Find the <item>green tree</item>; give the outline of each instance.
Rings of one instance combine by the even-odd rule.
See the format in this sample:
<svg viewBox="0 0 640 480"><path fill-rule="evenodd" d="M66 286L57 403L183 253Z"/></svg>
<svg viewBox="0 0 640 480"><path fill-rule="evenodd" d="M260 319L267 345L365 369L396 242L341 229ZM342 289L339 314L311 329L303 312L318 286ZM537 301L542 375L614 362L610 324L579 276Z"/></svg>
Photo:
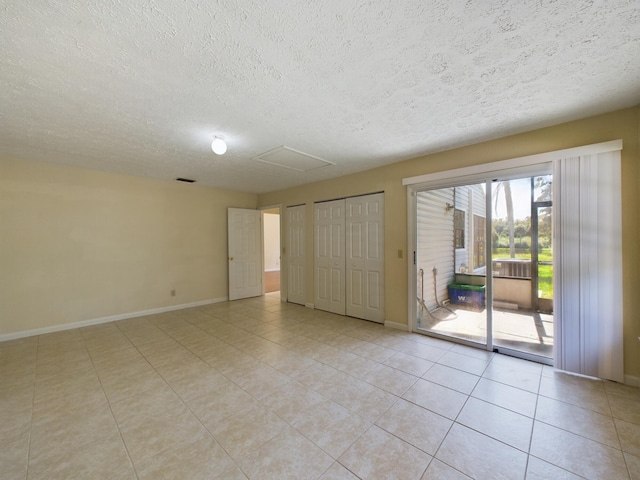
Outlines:
<svg viewBox="0 0 640 480"><path fill-rule="evenodd" d="M519 237L530 236L531 232L531 225L530 216L523 219L519 219L515 221L515 232L514 230L515 235Z"/></svg>
<svg viewBox="0 0 640 480"><path fill-rule="evenodd" d="M515 253L514 230L515 232L513 203L511 187L510 181L506 180L498 183L496 187L494 204L494 208L497 217L497 208L500 190L504 191L504 195L507 213L507 224L509 239L510 258L515 258Z"/></svg>
<svg viewBox="0 0 640 480"><path fill-rule="evenodd" d="M542 244L551 245L552 230L552 211L551 207L544 207L539 209L538 226L538 234L540 238L540 243ZM535 177L534 184L535 202L552 201L552 176L549 175Z"/></svg>
<svg viewBox="0 0 640 480"><path fill-rule="evenodd" d="M542 176L535 177L534 184L535 200L536 202L547 201L552 201L552 179L551 175L546 175Z"/></svg>

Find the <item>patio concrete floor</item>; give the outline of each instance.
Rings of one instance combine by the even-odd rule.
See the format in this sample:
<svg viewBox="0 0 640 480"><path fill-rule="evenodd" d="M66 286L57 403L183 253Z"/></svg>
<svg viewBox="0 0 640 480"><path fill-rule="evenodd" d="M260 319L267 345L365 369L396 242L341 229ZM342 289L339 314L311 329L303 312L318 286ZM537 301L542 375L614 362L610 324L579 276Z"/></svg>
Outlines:
<svg viewBox="0 0 640 480"><path fill-rule="evenodd" d="M553 359L553 350L554 330L553 315L530 311L499 309L494 309L493 317L494 331L494 347L504 347ZM486 310L474 310L454 305L447 305L454 313L442 308L430 313L418 305L418 331L429 331L448 336L486 344Z"/></svg>

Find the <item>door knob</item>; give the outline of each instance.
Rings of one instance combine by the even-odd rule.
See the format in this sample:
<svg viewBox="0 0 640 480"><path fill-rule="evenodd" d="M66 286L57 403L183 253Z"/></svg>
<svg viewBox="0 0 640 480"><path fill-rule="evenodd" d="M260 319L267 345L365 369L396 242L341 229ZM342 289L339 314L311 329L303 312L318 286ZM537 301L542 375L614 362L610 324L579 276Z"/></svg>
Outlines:
<svg viewBox="0 0 640 480"><path fill-rule="evenodd" d="M228 258L230 259L228 260L233 261L234 259L234 257L232 256Z"/></svg>

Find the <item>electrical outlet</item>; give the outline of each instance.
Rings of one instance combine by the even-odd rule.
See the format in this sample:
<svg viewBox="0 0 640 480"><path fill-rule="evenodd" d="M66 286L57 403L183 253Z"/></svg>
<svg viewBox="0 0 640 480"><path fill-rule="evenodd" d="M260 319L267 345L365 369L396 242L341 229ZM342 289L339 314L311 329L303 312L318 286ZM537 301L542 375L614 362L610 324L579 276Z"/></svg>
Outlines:
<svg viewBox="0 0 640 480"><path fill-rule="evenodd" d="M172 296L176 296L176 290L174 289L172 289L170 293L171 295Z"/></svg>

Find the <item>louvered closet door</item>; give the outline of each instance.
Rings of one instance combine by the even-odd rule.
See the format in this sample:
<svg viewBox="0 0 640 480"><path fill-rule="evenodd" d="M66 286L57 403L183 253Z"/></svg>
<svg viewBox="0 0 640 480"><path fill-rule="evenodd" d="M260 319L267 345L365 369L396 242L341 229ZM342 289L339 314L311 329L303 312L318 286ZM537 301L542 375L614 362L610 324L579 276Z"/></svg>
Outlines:
<svg viewBox="0 0 640 480"><path fill-rule="evenodd" d="M345 227L345 200L340 200L315 204L314 251L314 285L315 293L314 297L315 308L339 314L345 314Z"/></svg>
<svg viewBox="0 0 640 480"><path fill-rule="evenodd" d="M305 305L305 265L306 261L305 254L305 223L306 205L301 205L287 208L287 249L288 253L287 300L290 302Z"/></svg>
<svg viewBox="0 0 640 480"><path fill-rule="evenodd" d="M384 194L380 193L346 199L346 315L382 323L385 321L384 303Z"/></svg>

